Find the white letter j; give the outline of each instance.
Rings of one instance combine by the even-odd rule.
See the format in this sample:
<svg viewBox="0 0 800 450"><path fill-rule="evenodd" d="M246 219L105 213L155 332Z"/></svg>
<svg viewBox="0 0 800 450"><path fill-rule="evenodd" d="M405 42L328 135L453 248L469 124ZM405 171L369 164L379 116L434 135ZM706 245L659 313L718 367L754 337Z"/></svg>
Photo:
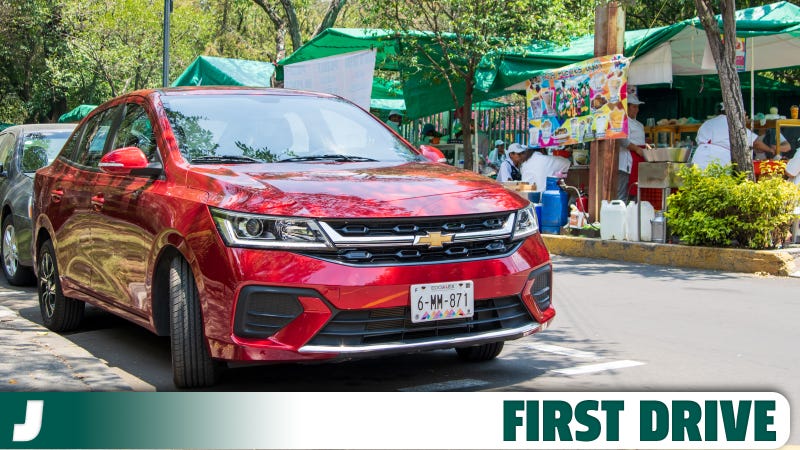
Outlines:
<svg viewBox="0 0 800 450"><path fill-rule="evenodd" d="M25 423L21 424L14 424L13 439L14 442L25 442L33 440L39 435L41 428L43 413L44 400L28 400L27 402Z"/></svg>

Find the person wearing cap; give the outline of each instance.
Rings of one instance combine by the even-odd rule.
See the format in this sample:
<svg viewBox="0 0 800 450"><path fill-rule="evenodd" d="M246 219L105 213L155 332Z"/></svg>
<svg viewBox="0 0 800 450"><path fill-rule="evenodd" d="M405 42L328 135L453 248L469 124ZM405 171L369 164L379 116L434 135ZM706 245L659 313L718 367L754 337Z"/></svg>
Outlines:
<svg viewBox="0 0 800 450"><path fill-rule="evenodd" d="M421 133L421 137L420 144L438 144L439 139L441 134L437 132L435 127L432 123L428 123L423 126Z"/></svg>
<svg viewBox="0 0 800 450"><path fill-rule="evenodd" d="M535 185L534 192L542 192L546 190L547 177L562 177L568 170L570 166L570 160L560 156L548 155L545 148L535 148L528 149L531 154L521 167L522 181Z"/></svg>
<svg viewBox="0 0 800 450"><path fill-rule="evenodd" d="M386 122L385 123L391 128L398 133L400 133L400 127L402 120L402 113L397 110L392 110L389 114Z"/></svg>
<svg viewBox="0 0 800 450"><path fill-rule="evenodd" d="M636 184L638 181L638 163L645 161L643 154L644 148L649 148L645 140L644 125L637 120L639 109L639 105L644 104L635 94L630 94L627 99L628 131L628 137L617 141L619 150L618 179L617 199L627 202L629 198L636 195Z"/></svg>
<svg viewBox="0 0 800 450"><path fill-rule="evenodd" d="M496 180L500 182L511 181L521 181L522 179L521 173L519 169L523 162L525 161L526 151L525 147L517 143L512 143L508 149L508 156L500 165Z"/></svg>
<svg viewBox="0 0 800 450"><path fill-rule="evenodd" d="M493 170L497 171L502 163L507 157L505 149L505 141L497 139L494 144L494 148L489 154L487 159L487 163Z"/></svg>
<svg viewBox="0 0 800 450"><path fill-rule="evenodd" d="M698 146L692 158L692 163L700 169L704 169L713 162L717 163L724 166L731 163L731 157L728 120L724 107L724 103L719 103L719 114L715 117L704 122L698 130L696 140ZM761 141L757 140L758 136L749 129L745 129L747 136L747 144L755 149L756 152L771 152L770 147Z"/></svg>

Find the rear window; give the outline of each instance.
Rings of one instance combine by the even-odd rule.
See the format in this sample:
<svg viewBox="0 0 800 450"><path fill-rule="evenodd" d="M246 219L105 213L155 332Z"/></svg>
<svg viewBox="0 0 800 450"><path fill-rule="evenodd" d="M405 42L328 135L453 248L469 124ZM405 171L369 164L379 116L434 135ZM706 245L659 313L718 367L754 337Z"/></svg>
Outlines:
<svg viewBox="0 0 800 450"><path fill-rule="evenodd" d="M23 149L21 161L21 169L25 172L33 172L51 163L57 156L71 134L71 130L57 131L39 131L26 133L23 138Z"/></svg>
<svg viewBox="0 0 800 450"><path fill-rule="evenodd" d="M190 163L197 158L217 156L241 156L264 162L278 162L282 160L320 155L339 155L383 161L403 161L420 160L420 156L409 148L372 116L352 105L339 99L293 96L241 94L209 95L168 96L162 99L166 112L182 154Z"/></svg>

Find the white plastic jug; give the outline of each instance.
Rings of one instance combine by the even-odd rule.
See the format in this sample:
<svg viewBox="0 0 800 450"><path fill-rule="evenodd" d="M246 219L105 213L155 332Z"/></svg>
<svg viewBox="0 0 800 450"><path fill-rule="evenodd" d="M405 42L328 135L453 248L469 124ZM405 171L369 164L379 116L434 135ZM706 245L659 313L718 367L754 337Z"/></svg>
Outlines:
<svg viewBox="0 0 800 450"><path fill-rule="evenodd" d="M613 200L611 201L603 200L601 206L600 217L601 221L601 225L600 229L601 239L606 240L612 239L621 240L625 238L626 226L626 207L624 202L620 200Z"/></svg>
<svg viewBox="0 0 800 450"><path fill-rule="evenodd" d="M643 201L641 205L641 217L640 221L641 227L641 238L639 235L639 229L636 222L639 207L636 202L631 201L626 208L626 239L630 241L652 241L652 231L650 221L654 216L655 211L650 202Z"/></svg>

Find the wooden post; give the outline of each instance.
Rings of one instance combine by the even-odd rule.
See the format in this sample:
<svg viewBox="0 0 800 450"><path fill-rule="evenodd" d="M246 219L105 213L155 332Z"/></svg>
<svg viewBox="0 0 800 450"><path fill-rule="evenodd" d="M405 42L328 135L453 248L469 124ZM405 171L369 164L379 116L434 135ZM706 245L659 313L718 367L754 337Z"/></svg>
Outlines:
<svg viewBox="0 0 800 450"><path fill-rule="evenodd" d="M593 141L590 146L589 189L589 215L594 220L599 220L602 200L612 200L616 198L617 186L618 150L614 140L604 140L602 141ZM594 52L595 56L602 56L624 52L624 44L625 16L624 11L614 0L604 5L597 6L595 12L595 31Z"/></svg>

